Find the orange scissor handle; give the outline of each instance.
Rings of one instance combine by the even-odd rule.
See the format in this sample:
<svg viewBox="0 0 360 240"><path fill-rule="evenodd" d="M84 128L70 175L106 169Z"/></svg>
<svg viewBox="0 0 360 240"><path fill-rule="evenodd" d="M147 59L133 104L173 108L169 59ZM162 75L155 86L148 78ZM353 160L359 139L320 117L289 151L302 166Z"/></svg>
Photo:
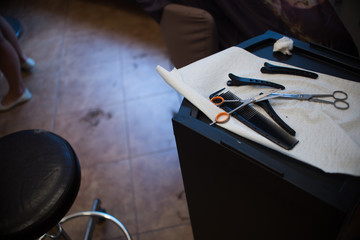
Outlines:
<svg viewBox="0 0 360 240"><path fill-rule="evenodd" d="M214 96L216 97L211 98L211 100L209 100L217 106L221 105L224 101L224 98L223 98L219 96Z"/></svg>
<svg viewBox="0 0 360 240"><path fill-rule="evenodd" d="M218 114L217 115L216 117L215 120L217 123L223 123L229 120L230 116L227 112L222 112Z"/></svg>

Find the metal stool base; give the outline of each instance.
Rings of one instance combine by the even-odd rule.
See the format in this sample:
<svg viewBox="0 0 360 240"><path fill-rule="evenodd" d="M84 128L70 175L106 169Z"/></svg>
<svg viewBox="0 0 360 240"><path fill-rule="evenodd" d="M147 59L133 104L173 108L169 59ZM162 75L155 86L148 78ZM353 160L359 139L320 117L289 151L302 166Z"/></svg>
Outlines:
<svg viewBox="0 0 360 240"><path fill-rule="evenodd" d="M99 199L95 199L92 210L90 211L85 211L74 213L64 217L59 223L59 232L55 235L44 234L43 236L38 239L38 240L42 240L46 238L47 237L51 239L57 239L65 233L61 225L62 224L72 219L79 217L90 217L86 231L85 235L84 240L90 240L92 239L92 235L96 222L102 222L106 220L110 220L112 222L118 227L120 228L123 233L126 237L127 240L131 240L131 237L128 231L124 225L117 219L111 215L107 214L104 209L103 210L100 206L100 201Z"/></svg>
<svg viewBox="0 0 360 240"><path fill-rule="evenodd" d="M128 240L131 240L131 237L128 231L124 225L117 219L111 215L108 214L103 212L95 211L84 211L72 214L71 214L63 218L60 222L61 225L63 223L74 218L87 216L90 217L97 217L104 218L104 219L112 221L117 226L120 228Z"/></svg>

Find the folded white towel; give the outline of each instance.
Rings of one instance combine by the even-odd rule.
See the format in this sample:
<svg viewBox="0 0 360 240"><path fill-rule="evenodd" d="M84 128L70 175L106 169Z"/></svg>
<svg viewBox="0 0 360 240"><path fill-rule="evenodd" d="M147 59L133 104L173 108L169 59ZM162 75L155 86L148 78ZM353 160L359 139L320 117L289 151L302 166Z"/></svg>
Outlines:
<svg viewBox="0 0 360 240"><path fill-rule="evenodd" d="M238 47L233 47L198 61L180 69L174 69L170 72L159 66L156 69L166 82L191 102L212 120L222 110L210 102L208 96L212 93L226 86L229 73L244 77L267 80L283 85L287 88L282 92L287 93L322 94L331 93L336 90L341 90L347 93L350 106L349 110L338 110L332 105L305 101L278 99L269 100L280 117L297 132L296 137L300 142L289 152L268 140L233 118L229 121L220 125L237 134L319 168L327 172L338 173L345 173L360 176L360 113L359 109L360 97L360 83L355 82L319 73L319 78L315 80L303 77L277 74L264 74L259 71L265 62L272 62L267 59L260 58ZM242 86L227 88L244 100L260 93L265 87ZM278 65L288 66L286 64L272 63Z"/></svg>

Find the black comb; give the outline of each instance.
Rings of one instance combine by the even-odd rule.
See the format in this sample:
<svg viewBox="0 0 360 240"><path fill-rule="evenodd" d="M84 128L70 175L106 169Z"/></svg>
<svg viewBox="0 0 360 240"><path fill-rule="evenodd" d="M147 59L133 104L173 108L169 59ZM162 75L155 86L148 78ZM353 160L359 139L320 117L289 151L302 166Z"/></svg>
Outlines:
<svg viewBox="0 0 360 240"><path fill-rule="evenodd" d="M267 118L262 114L252 107L248 105L236 111L231 115L247 126L268 139L287 150L292 149L298 142L298 140L283 129ZM229 91L218 95L224 98L224 100L239 100L239 102L227 102L223 103L220 107L227 112L231 111L237 107L242 103L241 99L231 92Z"/></svg>
<svg viewBox="0 0 360 240"><path fill-rule="evenodd" d="M295 136L296 133L294 129L293 129L285 122L281 119L272 107L268 99L263 101L261 101L254 103L264 109L267 114L281 127L290 134L290 135Z"/></svg>

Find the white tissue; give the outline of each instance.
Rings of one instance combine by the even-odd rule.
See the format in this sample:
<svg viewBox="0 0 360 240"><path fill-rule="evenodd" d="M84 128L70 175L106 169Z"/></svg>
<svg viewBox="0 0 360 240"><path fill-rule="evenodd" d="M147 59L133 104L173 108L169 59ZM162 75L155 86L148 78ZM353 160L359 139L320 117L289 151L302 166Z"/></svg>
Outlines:
<svg viewBox="0 0 360 240"><path fill-rule="evenodd" d="M287 37L283 37L279 39L274 43L273 50L273 52L277 52L279 51L283 53L285 55L289 55L293 54L289 51L293 49L293 40Z"/></svg>

